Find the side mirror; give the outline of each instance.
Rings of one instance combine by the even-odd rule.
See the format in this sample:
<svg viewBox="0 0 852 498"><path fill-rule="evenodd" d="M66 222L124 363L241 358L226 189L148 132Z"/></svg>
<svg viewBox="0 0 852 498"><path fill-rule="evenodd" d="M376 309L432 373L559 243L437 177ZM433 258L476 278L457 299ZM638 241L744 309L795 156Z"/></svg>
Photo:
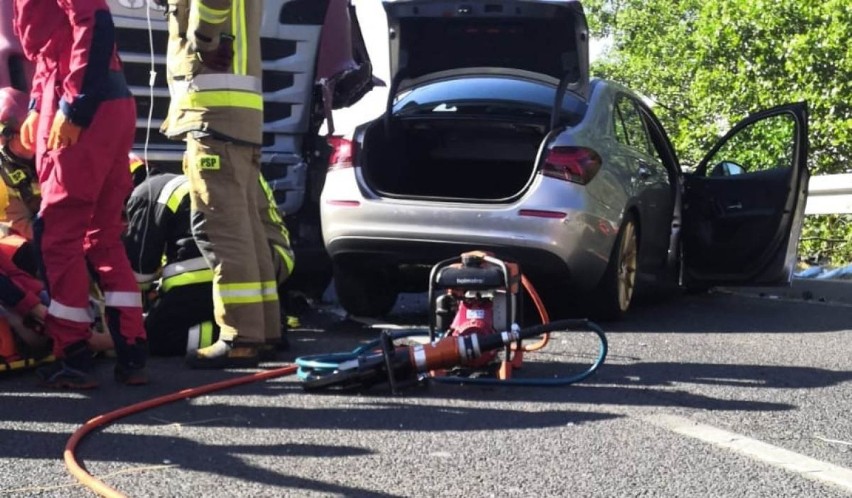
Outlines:
<svg viewBox="0 0 852 498"><path fill-rule="evenodd" d="M709 176L716 177L723 177L740 175L746 172L745 168L739 164L731 161L721 161L715 165Z"/></svg>

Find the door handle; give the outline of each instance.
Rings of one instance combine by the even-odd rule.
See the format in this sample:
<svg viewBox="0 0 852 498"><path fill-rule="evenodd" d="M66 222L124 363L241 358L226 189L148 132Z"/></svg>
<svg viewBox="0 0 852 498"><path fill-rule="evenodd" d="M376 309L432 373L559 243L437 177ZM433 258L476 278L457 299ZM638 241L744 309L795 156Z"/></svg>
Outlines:
<svg viewBox="0 0 852 498"><path fill-rule="evenodd" d="M744 207L743 206L741 202L735 202L735 203L727 205L725 210L740 210Z"/></svg>

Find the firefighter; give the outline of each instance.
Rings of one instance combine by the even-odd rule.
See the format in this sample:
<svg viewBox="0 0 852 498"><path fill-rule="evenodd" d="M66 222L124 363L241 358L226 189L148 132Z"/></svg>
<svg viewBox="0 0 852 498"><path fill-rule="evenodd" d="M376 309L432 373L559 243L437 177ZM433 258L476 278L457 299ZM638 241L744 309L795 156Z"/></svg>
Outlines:
<svg viewBox="0 0 852 498"><path fill-rule="evenodd" d="M7 188L8 202L2 224L3 232L17 234L28 240L32 240L32 223L39 208L41 197L35 170L34 154L21 144L19 128L27 117L28 97L25 93L10 87L0 88L0 176Z"/></svg>
<svg viewBox="0 0 852 498"><path fill-rule="evenodd" d="M171 98L169 113L161 131L169 138L186 141L187 149L184 158L184 172L188 178L192 211L191 226L198 248L214 273L213 298L216 322L220 330L219 341L186 356L191 368L215 368L256 365L259 359L258 352L265 342L278 341L281 320L272 258L266 250L267 241L258 211L264 196L259 183L263 117L261 77L260 28L264 4L263 0L167 0L167 13L169 34L167 68Z"/></svg>
<svg viewBox="0 0 852 498"><path fill-rule="evenodd" d="M0 238L0 372L35 366L54 359L50 354L50 342L44 333L43 327L50 299L41 281L36 275L35 253L31 243L19 234L11 234ZM107 333L92 333L88 343L93 350L98 352L113 349L112 340ZM9 204L10 198L4 182L0 182L0 218L4 217Z"/></svg>
<svg viewBox="0 0 852 498"><path fill-rule="evenodd" d="M190 205L188 179L183 175L159 172L153 167L147 176L143 160L132 154L130 164L136 186L126 204L128 225L125 237L125 247L143 294L149 296L150 306L147 311L145 322L151 355L184 355L209 346L218 340L219 328L214 322L214 307L212 297L213 273L201 255L193 237L190 225ZM268 249L273 255L279 292L293 270L294 261L287 230L271 197L271 191L262 176L258 175L259 183L268 195L260 213L268 239ZM285 349L288 344L283 326L276 349ZM272 357L275 352L271 344L263 346L262 352Z"/></svg>
<svg viewBox="0 0 852 498"><path fill-rule="evenodd" d="M83 389L96 387L98 383L91 372L93 355L86 341L90 338L89 279L87 263L93 268L104 295L107 326L114 340L117 359L114 374L116 380L129 386L148 383L145 367L147 352L140 294L121 242L123 205L132 187L126 160L134 139L136 113L135 102L127 86L115 44L115 31L107 0L14 0L14 27L27 58L36 64L30 92L30 112L21 127L21 143L35 154L42 200L34 231L51 299L44 326L53 343L53 351L58 361L36 371L45 387Z"/></svg>

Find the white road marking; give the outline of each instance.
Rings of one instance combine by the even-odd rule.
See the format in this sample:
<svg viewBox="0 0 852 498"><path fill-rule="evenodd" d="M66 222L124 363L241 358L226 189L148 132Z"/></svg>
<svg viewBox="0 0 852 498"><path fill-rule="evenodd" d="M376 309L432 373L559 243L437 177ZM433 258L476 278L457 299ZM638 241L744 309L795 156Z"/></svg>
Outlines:
<svg viewBox="0 0 852 498"><path fill-rule="evenodd" d="M736 452L756 460L775 466L813 480L829 483L842 488L847 491L852 491L852 470L809 457L754 439L705 424L698 423L688 418L672 415L657 415L644 418L648 422L673 432L694 438L716 446Z"/></svg>

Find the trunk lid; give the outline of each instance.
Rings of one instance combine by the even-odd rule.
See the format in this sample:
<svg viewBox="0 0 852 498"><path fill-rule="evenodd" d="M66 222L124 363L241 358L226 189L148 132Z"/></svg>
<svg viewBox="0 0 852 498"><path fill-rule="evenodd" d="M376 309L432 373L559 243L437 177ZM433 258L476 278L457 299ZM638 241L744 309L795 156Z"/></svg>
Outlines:
<svg viewBox="0 0 852 498"><path fill-rule="evenodd" d="M476 67L515 69L548 75L562 81L566 88L587 98L589 82L588 27L582 4L577 0L383 0L388 19L390 46L390 65L394 91L398 92L410 87L419 78L434 73Z"/></svg>

